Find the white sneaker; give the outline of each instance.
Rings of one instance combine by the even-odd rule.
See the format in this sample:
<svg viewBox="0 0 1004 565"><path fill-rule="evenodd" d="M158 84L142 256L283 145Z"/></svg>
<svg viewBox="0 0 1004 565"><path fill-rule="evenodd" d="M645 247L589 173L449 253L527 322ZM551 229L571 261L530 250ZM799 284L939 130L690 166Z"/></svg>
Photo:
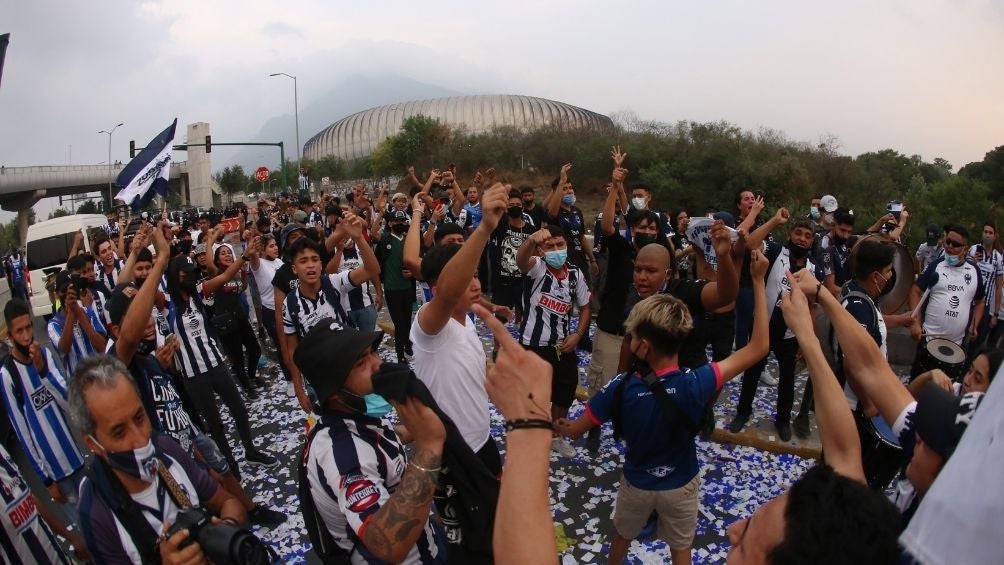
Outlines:
<svg viewBox="0 0 1004 565"><path fill-rule="evenodd" d="M576 456L576 449L570 444L566 438L560 437L554 437L552 440L552 450L556 452L559 456L570 458Z"/></svg>
<svg viewBox="0 0 1004 565"><path fill-rule="evenodd" d="M778 379L765 370L761 373L760 382L765 385L773 387L778 385Z"/></svg>
<svg viewBox="0 0 1004 565"><path fill-rule="evenodd" d="M296 397L294 385L291 381L288 381L286 387L286 392L287 396L292 397Z"/></svg>

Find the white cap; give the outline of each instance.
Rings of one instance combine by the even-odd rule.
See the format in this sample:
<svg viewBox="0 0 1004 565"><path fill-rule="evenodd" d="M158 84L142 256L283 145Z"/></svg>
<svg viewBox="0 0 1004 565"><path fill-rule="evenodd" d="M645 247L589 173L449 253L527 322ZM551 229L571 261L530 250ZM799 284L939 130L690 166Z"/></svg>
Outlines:
<svg viewBox="0 0 1004 565"><path fill-rule="evenodd" d="M830 213L834 212L838 207L838 201L834 196L830 195L824 195L820 200L820 205L825 212Z"/></svg>

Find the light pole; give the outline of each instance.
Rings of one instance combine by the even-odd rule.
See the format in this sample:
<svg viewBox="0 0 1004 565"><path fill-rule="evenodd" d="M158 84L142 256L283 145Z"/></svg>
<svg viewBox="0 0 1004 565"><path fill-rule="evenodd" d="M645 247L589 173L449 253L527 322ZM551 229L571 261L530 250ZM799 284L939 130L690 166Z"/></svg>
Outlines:
<svg viewBox="0 0 1004 565"><path fill-rule="evenodd" d="M300 152L301 150L299 134L298 111L297 77L286 73L271 73L269 77L285 76L294 80L294 103L295 121L296 133L297 155L297 165L299 168L301 157Z"/></svg>
<svg viewBox="0 0 1004 565"><path fill-rule="evenodd" d="M108 131L102 130L97 133L102 134L108 134L108 167L109 171L108 192L109 197L108 204L108 211L110 211L113 206L113 197L112 190L113 192L111 149L111 143L112 135L116 129L125 123L119 123Z"/></svg>

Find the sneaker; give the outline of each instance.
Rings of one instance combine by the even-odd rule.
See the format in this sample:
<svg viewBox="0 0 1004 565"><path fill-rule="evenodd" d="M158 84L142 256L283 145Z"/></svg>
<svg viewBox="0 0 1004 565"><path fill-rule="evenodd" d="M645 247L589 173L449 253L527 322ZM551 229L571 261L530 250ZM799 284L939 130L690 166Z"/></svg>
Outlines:
<svg viewBox="0 0 1004 565"><path fill-rule="evenodd" d="M267 507L261 504L257 504L252 510L247 513L249 522L256 525L273 528L285 522L287 518L285 514Z"/></svg>
<svg viewBox="0 0 1004 565"><path fill-rule="evenodd" d="M810 433L810 426L808 414L799 413L794 420L792 428L796 437L803 439L808 438Z"/></svg>
<svg viewBox="0 0 1004 565"><path fill-rule="evenodd" d="M764 385L773 387L778 385L778 379L765 370L762 373L760 379L760 383L764 384Z"/></svg>
<svg viewBox="0 0 1004 565"><path fill-rule="evenodd" d="M566 438L558 437L554 437L552 440L552 450L556 452L560 456L570 458L576 456L576 449L570 444Z"/></svg>
<svg viewBox="0 0 1004 565"><path fill-rule="evenodd" d="M296 396L295 392L295 388L292 382L291 381L287 381L286 386L286 393L288 397L294 397Z"/></svg>
<svg viewBox="0 0 1004 565"><path fill-rule="evenodd" d="M407 344L405 347L405 354L410 357L413 357L414 355L413 349L411 344Z"/></svg>
<svg viewBox="0 0 1004 565"><path fill-rule="evenodd" d="M779 437L783 442L787 442L791 441L792 433L791 424L788 422L775 422L775 424Z"/></svg>
<svg viewBox="0 0 1004 565"><path fill-rule="evenodd" d="M734 434L740 432L745 426L748 422L750 415L748 414L740 414L738 412L728 427L729 431Z"/></svg>
<svg viewBox="0 0 1004 565"><path fill-rule="evenodd" d="M273 456L265 452L257 450L251 450L245 456L246 463L271 469L276 467L279 465L279 461Z"/></svg>

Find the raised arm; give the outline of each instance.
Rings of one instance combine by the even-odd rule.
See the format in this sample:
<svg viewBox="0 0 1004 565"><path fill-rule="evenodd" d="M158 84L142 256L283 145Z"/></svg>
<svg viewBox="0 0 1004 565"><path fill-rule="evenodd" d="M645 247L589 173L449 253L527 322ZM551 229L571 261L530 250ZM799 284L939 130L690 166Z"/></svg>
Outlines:
<svg viewBox="0 0 1004 565"><path fill-rule="evenodd" d="M226 270L212 278L207 280L202 283L202 290L204 294L213 294L229 281L236 277L238 273L245 264L245 258L243 254L235 257L233 262ZM211 262L207 260L207 264Z"/></svg>
<svg viewBox="0 0 1004 565"><path fill-rule="evenodd" d="M762 196L756 196L750 210L747 215L737 227L737 231L741 231L742 233L749 234L753 228L756 220L765 207L765 203Z"/></svg>
<svg viewBox="0 0 1004 565"><path fill-rule="evenodd" d="M502 215L508 208L508 195L503 185L498 183L485 192L482 198L482 221L459 250L444 267L435 284L435 290L432 300L419 311L417 321L424 332L428 334L438 334L449 320L457 303L470 286L472 277L475 272L483 250Z"/></svg>
<svg viewBox="0 0 1004 565"><path fill-rule="evenodd" d="M403 261L404 267L410 271L417 280L421 280L421 245L422 241L421 226L421 219L425 209L425 205L422 199L417 194L412 200L412 220L405 238L403 248Z"/></svg>
<svg viewBox="0 0 1004 565"><path fill-rule="evenodd" d="M373 277L379 276L381 269L370 244L362 236L362 228L364 223L362 219L350 214L348 217L341 222L345 227L345 231L353 240L362 262L361 266L354 269L350 272L349 277L352 283L357 286Z"/></svg>
<svg viewBox="0 0 1004 565"><path fill-rule="evenodd" d="M787 223L790 218L790 212L784 207L778 209L774 216L746 237L746 247L751 250L756 249L758 250L762 248L763 241L768 237L771 232L779 226Z"/></svg>
<svg viewBox="0 0 1004 565"><path fill-rule="evenodd" d="M718 275L716 281L707 283L703 288L701 294L702 305L708 310L714 310L734 302L738 293L739 285L739 271L736 267L731 254L731 236L727 228L721 220L716 220L712 226L710 234L718 261Z"/></svg>
<svg viewBox="0 0 1004 565"><path fill-rule="evenodd" d="M151 316L152 309L162 275L166 268L170 257L170 247L163 234L163 230L159 226L152 235L157 252L156 257L150 272L142 285L138 290L122 320L118 338L115 345L116 356L127 365L131 362L136 351L137 346L144 333Z"/></svg>
<svg viewBox="0 0 1004 565"><path fill-rule="evenodd" d="M751 253L750 269L753 281L754 299L754 326L750 342L744 347L738 350L718 363L721 378L723 382L731 379L749 368L766 356L769 349L769 323L767 311L764 276L767 270L769 261L760 251L754 249Z"/></svg>
<svg viewBox="0 0 1004 565"><path fill-rule="evenodd" d="M533 258L536 257L538 246L551 237L549 230L545 227L535 232L523 242L517 251L516 258L517 266L522 273L527 273L533 266Z"/></svg>
<svg viewBox="0 0 1004 565"><path fill-rule="evenodd" d="M562 193L564 186L568 183L567 176L568 172L572 167L571 163L567 163L561 167L558 184L544 202L545 209L548 218L557 217L559 211L562 198Z"/></svg>
<svg viewBox="0 0 1004 565"><path fill-rule="evenodd" d="M842 475L864 483L865 479L862 463L860 442L854 420L840 385L826 360L815 332L812 316L805 294L797 284L792 286L791 293L783 293L781 306L784 318L788 326L794 333L807 365L815 396L815 410L822 450L826 455L826 462Z"/></svg>

